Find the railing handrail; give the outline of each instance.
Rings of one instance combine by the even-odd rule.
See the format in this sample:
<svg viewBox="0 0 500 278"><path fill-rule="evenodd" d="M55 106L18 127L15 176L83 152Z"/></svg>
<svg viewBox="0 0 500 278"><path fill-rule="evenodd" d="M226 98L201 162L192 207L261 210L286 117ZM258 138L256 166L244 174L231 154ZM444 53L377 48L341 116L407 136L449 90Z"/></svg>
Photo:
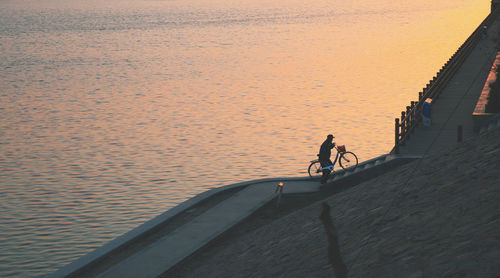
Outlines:
<svg viewBox="0 0 500 278"><path fill-rule="evenodd" d="M401 118L396 118L395 135L395 145L394 150L397 154L399 151L399 146L405 143L410 134L421 119L420 113L422 108L423 102L430 97L434 102L439 96L443 87L452 77L468 56L473 48L481 39L481 33L484 26L487 26L499 15L500 9L496 9L490 13L472 33L445 64L437 74L426 86L419 94L418 101L412 101L411 106L407 106L407 110L401 112Z"/></svg>

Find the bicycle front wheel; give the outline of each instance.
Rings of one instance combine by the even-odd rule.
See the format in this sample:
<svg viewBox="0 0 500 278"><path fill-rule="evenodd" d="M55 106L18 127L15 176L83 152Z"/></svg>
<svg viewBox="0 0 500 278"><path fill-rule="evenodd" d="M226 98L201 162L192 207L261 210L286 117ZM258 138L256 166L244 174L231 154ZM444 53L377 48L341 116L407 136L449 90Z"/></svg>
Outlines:
<svg viewBox="0 0 500 278"><path fill-rule="evenodd" d="M350 152L346 152L341 154L339 161L340 166L344 169L346 169L350 171L352 171L357 167L358 163L358 159L356 155L354 153Z"/></svg>
<svg viewBox="0 0 500 278"><path fill-rule="evenodd" d="M320 162L318 161L314 161L309 165L308 172L310 177L313 178L319 178L322 174L321 167L322 169Z"/></svg>

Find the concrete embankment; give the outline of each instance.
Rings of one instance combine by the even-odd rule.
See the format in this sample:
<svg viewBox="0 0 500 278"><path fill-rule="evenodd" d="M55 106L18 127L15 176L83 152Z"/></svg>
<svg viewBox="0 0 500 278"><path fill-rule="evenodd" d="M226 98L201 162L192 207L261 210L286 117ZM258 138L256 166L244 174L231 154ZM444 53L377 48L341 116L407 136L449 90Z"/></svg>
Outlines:
<svg viewBox="0 0 500 278"><path fill-rule="evenodd" d="M500 236L500 144L500 129L496 128L449 149L445 149L410 163L330 197L325 200L331 207L332 219L338 228L340 248L351 277L500 277ZM229 237L228 241L221 240L164 276L173 277L333 277L333 271L327 259L327 239L319 217L322 200L249 232L244 232L252 225L238 227L239 236ZM266 219L260 219L262 225Z"/></svg>

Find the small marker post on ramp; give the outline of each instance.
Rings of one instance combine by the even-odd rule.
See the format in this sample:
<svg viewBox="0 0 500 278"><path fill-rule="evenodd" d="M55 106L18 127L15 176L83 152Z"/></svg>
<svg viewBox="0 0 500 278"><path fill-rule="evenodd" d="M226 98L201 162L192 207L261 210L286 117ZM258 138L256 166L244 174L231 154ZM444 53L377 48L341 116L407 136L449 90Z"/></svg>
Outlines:
<svg viewBox="0 0 500 278"><path fill-rule="evenodd" d="M277 186L275 191L275 195L277 192L278 196L276 202L276 207L279 208L280 202L280 201L282 194L284 186L283 182L280 182Z"/></svg>

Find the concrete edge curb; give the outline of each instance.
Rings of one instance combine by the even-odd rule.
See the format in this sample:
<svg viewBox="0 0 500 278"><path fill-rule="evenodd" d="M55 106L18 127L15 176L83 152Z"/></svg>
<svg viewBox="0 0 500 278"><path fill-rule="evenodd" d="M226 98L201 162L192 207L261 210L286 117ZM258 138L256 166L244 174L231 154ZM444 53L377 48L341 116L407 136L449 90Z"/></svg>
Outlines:
<svg viewBox="0 0 500 278"><path fill-rule="evenodd" d="M409 163L415 160L422 158L422 156L410 156L392 155L388 155L385 160L380 163L370 167L362 169L361 171L355 172L347 172L344 174L322 186L321 185L321 189L327 189L336 183L342 182L346 180L357 180L357 184L373 178L386 172L391 170L395 167L401 166L405 164ZM374 163L372 162L366 164Z"/></svg>

